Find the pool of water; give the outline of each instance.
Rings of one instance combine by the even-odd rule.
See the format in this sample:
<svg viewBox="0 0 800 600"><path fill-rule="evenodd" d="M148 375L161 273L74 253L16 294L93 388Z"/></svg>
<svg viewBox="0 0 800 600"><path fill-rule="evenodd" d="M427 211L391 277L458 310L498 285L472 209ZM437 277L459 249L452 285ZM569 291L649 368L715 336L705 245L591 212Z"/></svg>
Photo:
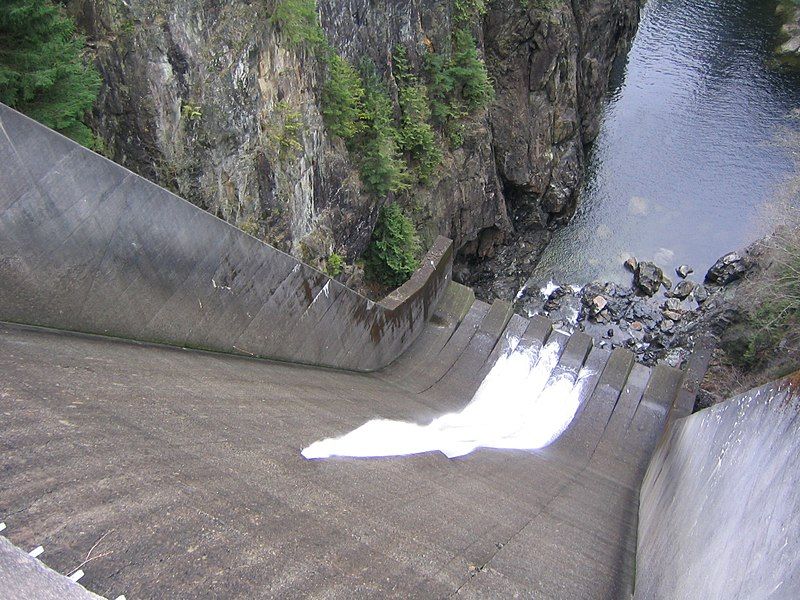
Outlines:
<svg viewBox="0 0 800 600"><path fill-rule="evenodd" d="M797 110L800 106L800 75L774 66L771 60L780 23L775 14L776 2L759 0L648 0L643 10L641 23L625 64L613 79L606 103L600 132L591 150L585 186L573 221L556 233L528 283L532 286L551 280L579 284L597 279L630 283L630 275L621 266L626 255L643 260L653 260L668 272L684 262L694 268L699 278L720 255L750 243L765 232L765 222L793 168L788 149L779 141L798 128Z"/></svg>

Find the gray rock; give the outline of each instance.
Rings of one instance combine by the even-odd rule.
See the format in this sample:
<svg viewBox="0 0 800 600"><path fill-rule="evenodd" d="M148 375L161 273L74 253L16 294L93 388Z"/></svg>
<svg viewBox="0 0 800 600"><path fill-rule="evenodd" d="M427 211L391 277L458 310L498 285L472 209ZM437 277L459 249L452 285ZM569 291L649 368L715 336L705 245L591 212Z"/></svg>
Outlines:
<svg viewBox="0 0 800 600"><path fill-rule="evenodd" d="M669 298L664 302L663 306L665 310L678 311L683 311L683 306L681 302L678 298Z"/></svg>
<svg viewBox="0 0 800 600"><path fill-rule="evenodd" d="M705 277L705 283L715 284L722 286L726 285L742 277L749 269L751 265L747 258L736 252L730 252L717 260L707 273Z"/></svg>
<svg viewBox="0 0 800 600"><path fill-rule="evenodd" d="M683 280L676 285L672 291L672 295L676 298L683 300L689 297L696 288L697 288L698 284L687 280Z"/></svg>
<svg viewBox="0 0 800 600"><path fill-rule="evenodd" d="M689 266L684 264L676 268L676 272L678 276L684 279L690 274L695 271Z"/></svg>
<svg viewBox="0 0 800 600"><path fill-rule="evenodd" d="M667 320L678 321L682 319L682 313L667 309L662 312L662 313Z"/></svg>
<svg viewBox="0 0 800 600"><path fill-rule="evenodd" d="M629 257L624 261L624 265L628 270L632 272L632 273L636 271L637 264L638 264L637 260L633 257Z"/></svg>
<svg viewBox="0 0 800 600"><path fill-rule="evenodd" d="M666 275L662 275L662 283L667 290L671 290L673 285L672 281Z"/></svg>
<svg viewBox="0 0 800 600"><path fill-rule="evenodd" d="M708 299L709 295L707 290L704 285L700 284L696 284L694 289L692 292L692 296L698 304L702 304Z"/></svg>
<svg viewBox="0 0 800 600"><path fill-rule="evenodd" d="M672 320L668 319L665 319L661 322L660 326L660 330L665 333L667 333L671 332L674 328L675 324Z"/></svg>
<svg viewBox="0 0 800 600"><path fill-rule="evenodd" d="M664 275L662 270L653 263L645 261L638 263L634 275L634 286L639 293L648 296L653 296L659 289L663 281Z"/></svg>
<svg viewBox="0 0 800 600"><path fill-rule="evenodd" d="M568 286L560 286L553 291L548 297L543 306L543 310L550 312L557 310L560 307L562 299L572 291Z"/></svg>

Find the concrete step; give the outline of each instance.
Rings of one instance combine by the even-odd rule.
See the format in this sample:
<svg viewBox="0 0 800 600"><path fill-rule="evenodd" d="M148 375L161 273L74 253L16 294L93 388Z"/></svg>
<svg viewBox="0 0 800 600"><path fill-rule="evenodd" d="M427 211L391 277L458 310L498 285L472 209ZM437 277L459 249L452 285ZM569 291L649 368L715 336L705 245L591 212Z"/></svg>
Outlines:
<svg viewBox="0 0 800 600"><path fill-rule="evenodd" d="M472 305L467 313L438 352L432 352L406 373L406 378L398 383L416 393L421 393L429 388L440 379L453 365L466 348L492 306L477 299Z"/></svg>
<svg viewBox="0 0 800 600"><path fill-rule="evenodd" d="M513 349L517 347L529 325L529 321L518 314L513 314L511 317L503 333L478 374L478 381L482 382L491 369L500 357L508 353Z"/></svg>
<svg viewBox="0 0 800 600"><path fill-rule="evenodd" d="M455 403L463 402L463 398L470 398L482 381L477 377L503 334L512 315L512 306L509 302L501 301L495 301L462 352L450 368L424 393L434 396L446 396L452 398Z"/></svg>
<svg viewBox="0 0 800 600"><path fill-rule="evenodd" d="M668 414L678 393L684 375L682 371L662 364L654 367L646 388L626 432L624 439L625 456L637 449L646 448L650 449L654 448L665 427Z"/></svg>
<svg viewBox="0 0 800 600"><path fill-rule="evenodd" d="M633 364L633 353L623 349L615 349L603 367L596 386L570 427L551 447L552 453L562 453L576 464L584 464L590 459L601 440L624 386Z"/></svg>
<svg viewBox="0 0 800 600"><path fill-rule="evenodd" d="M558 364L553 372L553 379L565 375L577 376L587 357L590 350L593 346L593 339L588 335L581 332L576 332L570 335Z"/></svg>
<svg viewBox="0 0 800 600"><path fill-rule="evenodd" d="M537 353L547 341L553 330L551 322L543 316L536 315L529 319L529 324L519 344L519 350L525 350L532 349Z"/></svg>

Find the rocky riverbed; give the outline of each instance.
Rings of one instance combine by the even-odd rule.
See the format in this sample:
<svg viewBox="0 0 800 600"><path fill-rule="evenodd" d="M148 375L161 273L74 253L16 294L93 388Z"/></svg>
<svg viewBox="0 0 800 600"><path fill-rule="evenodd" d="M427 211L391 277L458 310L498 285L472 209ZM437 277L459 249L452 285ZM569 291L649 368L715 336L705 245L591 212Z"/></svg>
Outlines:
<svg viewBox="0 0 800 600"><path fill-rule="evenodd" d="M719 259L702 278L698 278L690 266L681 264L674 274L667 274L656 264L631 258L625 262L631 273L631 284L627 287L611 282L592 282L581 287L552 282L540 289L522 288L515 297L515 309L525 316L540 314L551 318L557 328L569 332L579 330L591 334L598 346L610 349L624 347L634 352L638 361L651 365L661 362L678 367L685 361L697 340L704 335L713 334L734 318L738 309L733 300L738 282L757 265L758 249L754 247L742 252L730 252Z"/></svg>

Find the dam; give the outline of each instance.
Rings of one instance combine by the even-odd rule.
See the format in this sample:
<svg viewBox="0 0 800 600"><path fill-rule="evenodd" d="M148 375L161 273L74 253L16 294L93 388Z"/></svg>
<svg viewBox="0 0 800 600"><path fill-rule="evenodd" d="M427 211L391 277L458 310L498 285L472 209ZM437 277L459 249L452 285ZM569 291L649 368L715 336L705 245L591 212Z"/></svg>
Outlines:
<svg viewBox="0 0 800 600"><path fill-rule="evenodd" d="M797 381L786 379L691 416L709 350L701 346L684 370L636 364L630 351L596 348L587 334L558 332L545 318L514 315L509 302L482 303L469 288L451 281L452 243L439 237L412 278L380 302L370 301L325 275L8 108L0 105L0 439L4 453L0 490L0 587L16 598L166 597L469 598L795 598L800 595L798 463L800 453ZM574 409L558 431L537 449L479 444L468 453L424 451L390 458L304 458L302 450L321 440L347 434L376 418L423 425L467 407L497 365L516 353L526 353L532 365L548 356L541 389L564 380L574 386Z"/></svg>

